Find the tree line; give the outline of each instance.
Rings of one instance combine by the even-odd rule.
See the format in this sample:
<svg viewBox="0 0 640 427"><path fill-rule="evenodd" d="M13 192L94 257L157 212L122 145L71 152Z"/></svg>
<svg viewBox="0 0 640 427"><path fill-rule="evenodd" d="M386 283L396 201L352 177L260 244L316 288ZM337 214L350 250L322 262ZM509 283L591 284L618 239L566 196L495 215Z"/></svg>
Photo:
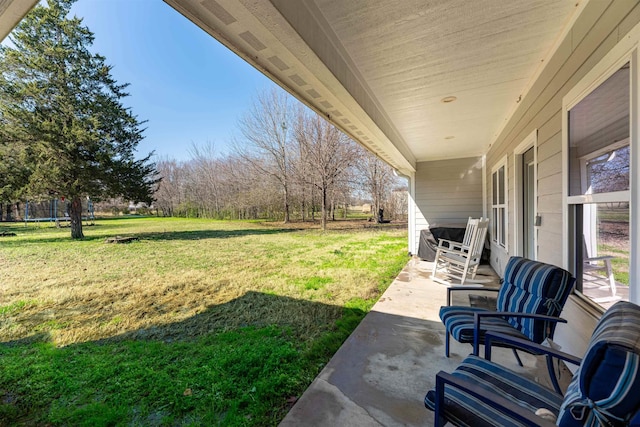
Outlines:
<svg viewBox="0 0 640 427"><path fill-rule="evenodd" d="M338 129L278 88L259 94L238 125L241 136L234 141L232 154L218 155L213 146L192 147L189 161L166 159L154 162L152 153L139 157L136 148L143 137L143 124L123 102L127 85L116 82L104 56L90 52L95 37L79 18L68 16L74 0L48 0L46 5L41 2L24 18L9 37L11 43L0 46L0 213L0 220L11 220L13 212L20 215L20 206L26 202L47 204L49 200L66 200L61 210L69 216L72 238L82 238L83 204L115 199L146 203L162 215L216 218L251 218L320 220L323 227L338 215L346 216L347 207L357 199L370 201L374 215L385 211L388 218L403 205L392 198L393 190L403 186L389 166L356 143Z"/></svg>
<svg viewBox="0 0 640 427"><path fill-rule="evenodd" d="M394 175L392 168L318 115L310 111L277 88L260 94L238 124L241 137L234 141L232 154L220 155L213 144L191 148L189 160L181 162L169 158L156 162L161 181L155 194L155 206L163 215L193 217L247 219L270 218L287 222L291 220L319 220L325 229L328 220L346 216L348 207L355 203L369 202L375 217L382 208L387 217L401 216L406 213L405 183Z"/></svg>

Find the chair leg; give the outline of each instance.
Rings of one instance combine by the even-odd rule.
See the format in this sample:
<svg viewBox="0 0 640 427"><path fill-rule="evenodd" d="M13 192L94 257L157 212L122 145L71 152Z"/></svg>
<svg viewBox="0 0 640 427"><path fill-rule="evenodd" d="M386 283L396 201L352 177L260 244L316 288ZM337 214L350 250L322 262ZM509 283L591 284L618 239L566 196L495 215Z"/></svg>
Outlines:
<svg viewBox="0 0 640 427"><path fill-rule="evenodd" d="M443 427L446 425L447 421L443 415L445 406L444 395L444 383L440 376L436 374L435 402L434 427Z"/></svg>
<svg viewBox="0 0 640 427"><path fill-rule="evenodd" d="M468 261L467 261L464 266L463 271L461 275L461 281L460 285L464 285L465 280L468 273L469 268L468 265Z"/></svg>
<svg viewBox="0 0 640 427"><path fill-rule="evenodd" d="M613 273L610 259L606 259L604 260L606 272L609 281L611 293L615 298L617 292L616 287L615 279Z"/></svg>
<svg viewBox="0 0 640 427"><path fill-rule="evenodd" d="M437 250L436 255L434 259L434 262L432 270L432 276L435 276L436 274L437 269L439 260L440 252L440 250Z"/></svg>
<svg viewBox="0 0 640 427"><path fill-rule="evenodd" d="M445 341L445 356L448 358L450 355L450 335L449 331L446 332Z"/></svg>
<svg viewBox="0 0 640 427"><path fill-rule="evenodd" d="M515 348L512 348L513 353L517 361L519 366L522 367L523 367L523 364Z"/></svg>
<svg viewBox="0 0 640 427"><path fill-rule="evenodd" d="M553 360L554 360L551 356L547 355L545 356L546 360L548 372L549 373L550 379L555 390L558 394L563 394L559 385L558 380L555 369L553 365Z"/></svg>
<svg viewBox="0 0 640 427"><path fill-rule="evenodd" d="M474 336L473 342L472 344L473 350L472 354L475 356L479 356L479 347L480 343L478 333L479 335L479 331L475 331Z"/></svg>
<svg viewBox="0 0 640 427"><path fill-rule="evenodd" d="M474 279L476 275L478 267L477 263L476 265L472 267L469 271L470 277L472 279Z"/></svg>

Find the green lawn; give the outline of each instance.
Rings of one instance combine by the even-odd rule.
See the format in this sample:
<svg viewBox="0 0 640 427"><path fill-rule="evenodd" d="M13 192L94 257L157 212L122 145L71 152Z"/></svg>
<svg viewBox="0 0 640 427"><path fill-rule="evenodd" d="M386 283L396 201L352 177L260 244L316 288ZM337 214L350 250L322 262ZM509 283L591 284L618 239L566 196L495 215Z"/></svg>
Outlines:
<svg viewBox="0 0 640 427"><path fill-rule="evenodd" d="M276 425L407 261L406 230L364 227L366 222L339 222L340 228L324 232L299 224L292 225L153 218L99 220L95 226L85 228L86 240L71 242L69 229L58 229L43 225L0 224L0 231L16 232L16 237L0 237L0 425ZM104 238L118 235L140 237L131 244L104 244Z"/></svg>

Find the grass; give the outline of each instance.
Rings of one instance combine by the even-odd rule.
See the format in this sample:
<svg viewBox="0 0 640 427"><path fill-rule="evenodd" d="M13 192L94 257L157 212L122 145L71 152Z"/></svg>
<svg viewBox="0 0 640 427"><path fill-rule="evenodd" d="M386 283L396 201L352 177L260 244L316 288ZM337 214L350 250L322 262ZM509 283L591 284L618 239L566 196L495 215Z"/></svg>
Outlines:
<svg viewBox="0 0 640 427"><path fill-rule="evenodd" d="M15 231L16 237L0 237L0 425L230 425L276 425L378 298L406 262L406 230L362 227L366 223L335 222L336 229L325 232L298 224L291 225L153 218L99 220L96 226L86 228L84 241L70 241L68 229L57 229L43 225L0 225L0 231ZM103 243L104 239L115 235L140 237L139 241L121 245Z"/></svg>
<svg viewBox="0 0 640 427"><path fill-rule="evenodd" d="M604 255L608 255L616 257L611 260L611 264L616 282L629 286L629 250L620 249L610 245L602 244L598 248L599 254Z"/></svg>

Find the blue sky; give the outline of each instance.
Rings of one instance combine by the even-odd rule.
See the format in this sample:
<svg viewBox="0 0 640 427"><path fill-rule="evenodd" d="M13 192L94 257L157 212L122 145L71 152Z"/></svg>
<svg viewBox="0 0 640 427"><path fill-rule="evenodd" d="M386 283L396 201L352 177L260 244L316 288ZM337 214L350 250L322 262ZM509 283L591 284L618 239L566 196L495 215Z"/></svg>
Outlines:
<svg viewBox="0 0 640 427"><path fill-rule="evenodd" d="M137 148L142 156L153 150L159 158L167 157L182 160L189 159L189 148L194 144L201 146L211 142L220 154L228 153L232 136L239 136L236 125L239 117L247 111L255 94L274 86L272 82L217 41L162 1L156 0L78 0L71 13L84 18L83 22L95 35L93 51L106 57L108 64L113 65L112 74L119 83L130 83L128 90L130 96L123 101L142 120L147 120L145 138Z"/></svg>

